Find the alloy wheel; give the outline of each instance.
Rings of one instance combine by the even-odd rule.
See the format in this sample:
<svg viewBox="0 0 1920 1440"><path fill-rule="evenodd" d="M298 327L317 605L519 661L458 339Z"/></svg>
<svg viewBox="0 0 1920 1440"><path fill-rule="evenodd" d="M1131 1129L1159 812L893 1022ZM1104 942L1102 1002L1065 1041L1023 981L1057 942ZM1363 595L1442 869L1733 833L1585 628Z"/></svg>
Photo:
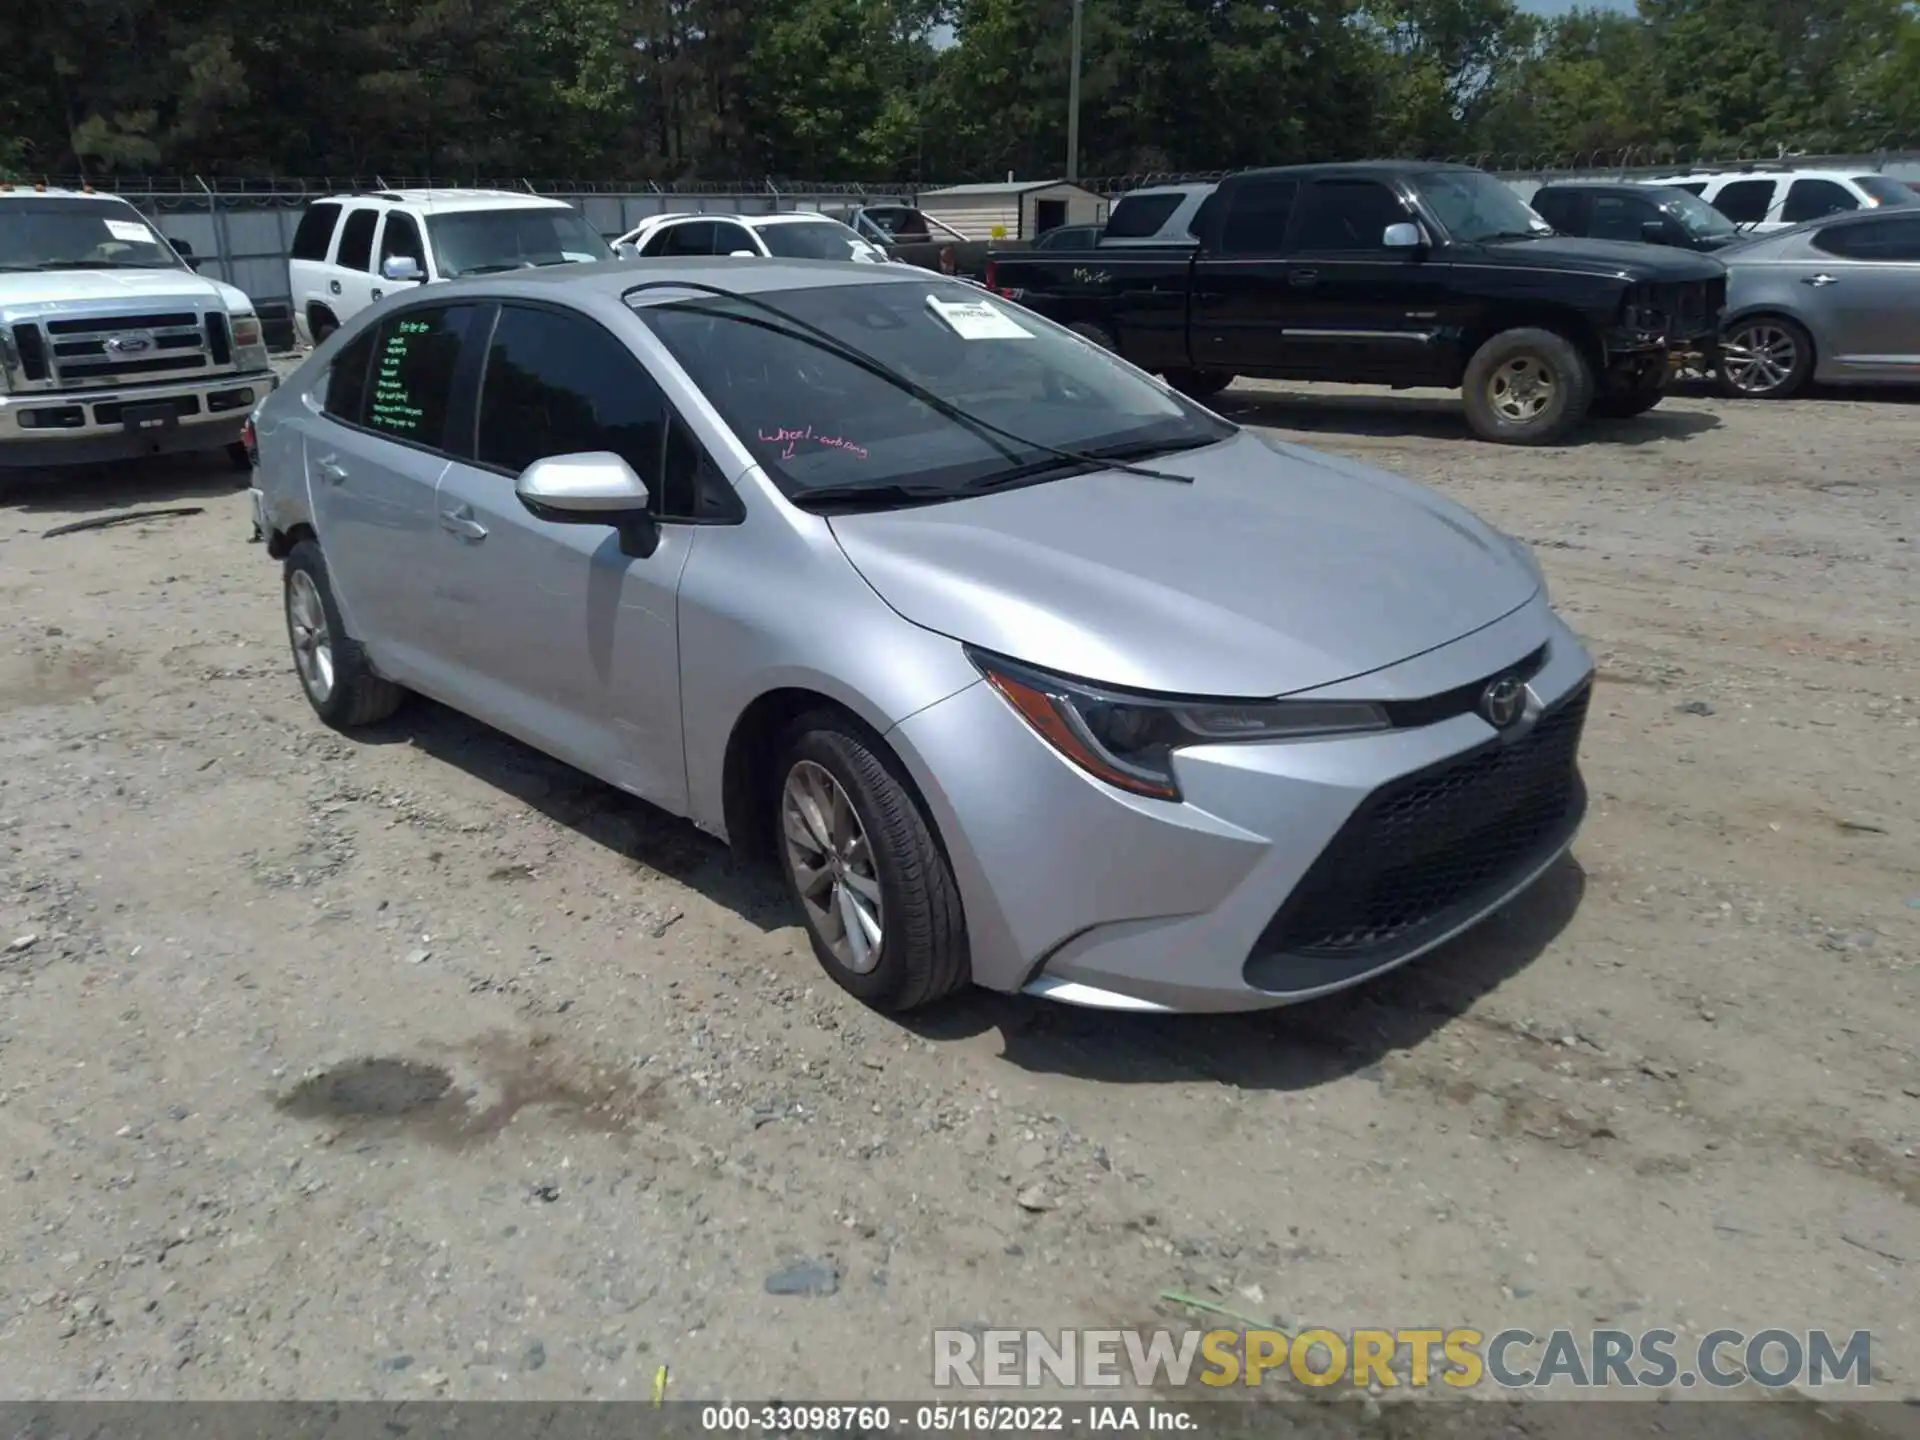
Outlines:
<svg viewBox="0 0 1920 1440"><path fill-rule="evenodd" d="M315 702L324 703L331 695L335 681L334 657L324 603L314 580L305 570L295 569L289 578L287 590L288 624L296 666L304 685Z"/></svg>
<svg viewBox="0 0 1920 1440"><path fill-rule="evenodd" d="M1524 425L1536 419L1552 404L1555 391L1555 381L1551 370L1534 355L1514 355L1498 367L1488 381L1488 399L1491 407L1503 420Z"/></svg>
<svg viewBox="0 0 1920 1440"><path fill-rule="evenodd" d="M854 974L868 974L878 965L884 933L884 907L868 835L846 791L826 768L812 761L800 760L791 768L782 793L781 822L788 865L813 928L841 965Z"/></svg>
<svg viewBox="0 0 1920 1440"><path fill-rule="evenodd" d="M1743 393L1758 396L1769 394L1781 388L1795 371L1799 360L1797 340L1779 325L1761 323L1740 328L1727 338L1720 347L1720 363L1731 387Z"/></svg>

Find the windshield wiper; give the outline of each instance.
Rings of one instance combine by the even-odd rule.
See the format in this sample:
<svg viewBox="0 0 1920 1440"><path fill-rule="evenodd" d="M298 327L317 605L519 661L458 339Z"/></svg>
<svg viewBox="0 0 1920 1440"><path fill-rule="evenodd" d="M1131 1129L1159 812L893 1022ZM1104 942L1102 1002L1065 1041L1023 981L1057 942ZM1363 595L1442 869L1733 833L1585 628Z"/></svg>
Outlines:
<svg viewBox="0 0 1920 1440"><path fill-rule="evenodd" d="M965 487L970 493L1003 488L1047 474L1104 469L1117 469L1132 472L1132 467L1119 462L1153 457L1207 447L1218 442L1195 437L1177 440L1123 442L1111 445L1089 448L1071 455L1056 455L986 477ZM1192 478L1152 471L1155 477L1192 484Z"/></svg>
<svg viewBox="0 0 1920 1440"><path fill-rule="evenodd" d="M909 377L824 330L757 297L694 281L666 280L637 286L627 294L649 289L683 289L731 300L778 317L780 324L711 309L705 312L814 344L907 393L949 419L984 434L1072 462L1180 484L1193 484L1192 477L1166 473L1029 439L986 420L938 396ZM1016 457L1002 445L995 445L1011 459Z"/></svg>
<svg viewBox="0 0 1920 1440"><path fill-rule="evenodd" d="M500 273L525 268L533 268L532 262L514 261L469 267L453 273L450 278L460 278Z"/></svg>
<svg viewBox="0 0 1920 1440"><path fill-rule="evenodd" d="M939 486L892 483L859 484L853 483L803 489L794 499L796 504L809 505L818 503L886 507L932 501L959 499L965 495L966 490Z"/></svg>
<svg viewBox="0 0 1920 1440"><path fill-rule="evenodd" d="M1498 231L1479 237L1479 243L1491 243L1508 240L1545 238L1556 233L1551 230L1531 229L1523 231Z"/></svg>

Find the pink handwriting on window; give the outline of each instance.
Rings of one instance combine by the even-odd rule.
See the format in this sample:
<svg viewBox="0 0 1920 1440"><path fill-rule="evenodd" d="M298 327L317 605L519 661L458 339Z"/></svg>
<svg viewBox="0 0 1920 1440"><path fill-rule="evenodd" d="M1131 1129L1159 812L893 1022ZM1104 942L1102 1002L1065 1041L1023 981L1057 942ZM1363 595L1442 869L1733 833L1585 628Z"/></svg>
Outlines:
<svg viewBox="0 0 1920 1440"><path fill-rule="evenodd" d="M840 436L831 436L817 433L812 426L802 428L777 427L771 434L763 428L756 433L762 443L779 445L783 447L780 459L794 459L797 447L802 444L811 444L841 451L861 460L868 458L868 451L863 447Z"/></svg>

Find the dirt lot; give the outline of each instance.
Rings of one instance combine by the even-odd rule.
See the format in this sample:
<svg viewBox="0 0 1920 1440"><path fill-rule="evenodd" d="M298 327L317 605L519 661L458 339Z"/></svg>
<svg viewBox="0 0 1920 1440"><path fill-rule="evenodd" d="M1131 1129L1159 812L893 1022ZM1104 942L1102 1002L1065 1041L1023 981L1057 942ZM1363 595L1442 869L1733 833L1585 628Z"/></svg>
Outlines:
<svg viewBox="0 0 1920 1440"><path fill-rule="evenodd" d="M290 672L275 567L247 538L244 497L214 465L139 467L0 490L0 1385L9 1396L637 1398L668 1365L675 1397L924 1397L935 1325L1126 1326L1181 1319L1167 1288L1292 1324L1867 1329L1882 1384L1920 1393L1920 784L1920 404L1836 399L1741 407L1693 397L1550 452L1479 445L1447 402L1241 387L1222 403L1242 419L1424 478L1539 545L1558 600L1602 666L1586 755L1595 806L1572 863L1482 931L1360 993L1262 1017L1117 1019L982 995L905 1025L864 1012L823 980L775 891L688 828L429 704L356 741L319 727ZM202 515L43 539L56 523L144 503L185 501Z"/></svg>

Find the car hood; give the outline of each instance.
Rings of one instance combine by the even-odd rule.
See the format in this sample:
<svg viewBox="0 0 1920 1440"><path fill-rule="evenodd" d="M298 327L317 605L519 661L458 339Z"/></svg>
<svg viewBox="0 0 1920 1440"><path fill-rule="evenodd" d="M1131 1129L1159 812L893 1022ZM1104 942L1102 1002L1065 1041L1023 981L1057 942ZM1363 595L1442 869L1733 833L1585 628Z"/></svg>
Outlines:
<svg viewBox="0 0 1920 1440"><path fill-rule="evenodd" d="M1723 273L1717 260L1701 253L1668 246L1555 235L1531 239L1486 244L1476 248L1505 265L1559 269L1576 269L1652 282L1679 282L1717 279Z"/></svg>
<svg viewBox="0 0 1920 1440"><path fill-rule="evenodd" d="M253 302L241 291L186 270L101 270L0 272L0 312L9 318L23 319L78 302L97 307L98 302L172 300L200 306L216 296L230 311L252 312Z"/></svg>
<svg viewBox="0 0 1920 1440"><path fill-rule="evenodd" d="M1539 589L1535 572L1504 538L1462 508L1398 476L1244 433L1216 446L1143 464L1195 477L1191 485L1108 470L936 505L832 517L832 531L851 562L888 605L915 624L1011 658L1112 686L1200 696L1260 697L1315 688L1390 665L1481 629L1527 603Z"/></svg>

